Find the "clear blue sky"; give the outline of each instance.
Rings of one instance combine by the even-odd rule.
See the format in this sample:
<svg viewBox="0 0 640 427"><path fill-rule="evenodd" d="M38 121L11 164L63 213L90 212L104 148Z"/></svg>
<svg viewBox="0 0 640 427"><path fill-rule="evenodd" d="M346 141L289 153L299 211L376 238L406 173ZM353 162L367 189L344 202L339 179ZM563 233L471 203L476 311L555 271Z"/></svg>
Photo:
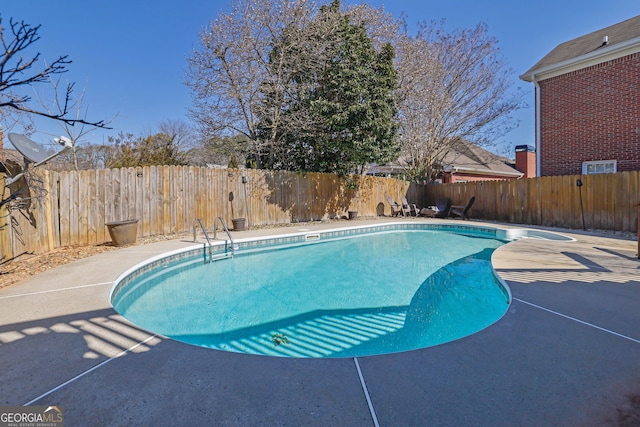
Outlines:
<svg viewBox="0 0 640 427"><path fill-rule="evenodd" d="M3 0L0 10L4 25L8 26L10 17L34 25L41 25L39 41L34 44L32 52L40 52L42 59L51 62L61 55L68 55L72 62L63 78L76 82L76 92L86 87L85 103L91 120L109 119L117 115L111 124L114 130L93 132L86 137L94 143L103 143L108 135L114 135L121 131L137 134L155 130L160 122L168 119L188 122L186 111L191 103L189 89L184 85L186 60L198 42L198 34L222 10L228 8L229 1L213 0L152 1L142 0L94 0ZM446 19L448 29L475 27L480 21L488 24L489 34L497 39L508 66L512 69L514 86L523 88L529 107L513 115L520 125L502 139L502 147L534 143L533 89L531 84L519 80L519 76L560 43L636 16L640 14L640 0L539 0L535 2L516 2L512 0L396 0L368 0L369 5L382 6L397 17L404 12L409 23ZM43 143L51 139L45 133L60 134L59 128L50 121L37 123L40 131L32 139Z"/></svg>

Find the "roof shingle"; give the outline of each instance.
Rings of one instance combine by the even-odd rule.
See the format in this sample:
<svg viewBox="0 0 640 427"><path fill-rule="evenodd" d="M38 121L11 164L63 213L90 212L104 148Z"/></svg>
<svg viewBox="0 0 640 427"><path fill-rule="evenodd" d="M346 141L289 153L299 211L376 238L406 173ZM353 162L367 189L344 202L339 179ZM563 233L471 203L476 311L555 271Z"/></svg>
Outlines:
<svg viewBox="0 0 640 427"><path fill-rule="evenodd" d="M520 78L527 81L531 81L533 75L539 71L557 64L572 60L591 53L601 49L608 49L617 45L634 39L640 37L640 15L635 17L563 43L559 45L521 76ZM603 42L605 36L609 40L605 45Z"/></svg>

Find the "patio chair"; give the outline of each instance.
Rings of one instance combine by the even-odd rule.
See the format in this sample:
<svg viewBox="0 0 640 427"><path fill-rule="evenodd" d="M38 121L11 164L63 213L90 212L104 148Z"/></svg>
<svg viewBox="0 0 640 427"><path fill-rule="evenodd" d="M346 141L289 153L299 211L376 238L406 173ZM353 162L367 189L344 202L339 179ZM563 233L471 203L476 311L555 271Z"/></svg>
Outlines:
<svg viewBox="0 0 640 427"><path fill-rule="evenodd" d="M408 202L406 197L402 197L402 207L403 215L416 216L420 215L419 214L420 209L415 204L411 204Z"/></svg>
<svg viewBox="0 0 640 427"><path fill-rule="evenodd" d="M401 205L400 205L393 200L390 196L386 196L386 198L391 207L391 212L392 216L398 216L401 214L405 215L404 214Z"/></svg>
<svg viewBox="0 0 640 427"><path fill-rule="evenodd" d="M462 206L463 205L457 206L451 206L450 215L455 218L455 217L459 217L463 219L464 220L468 220L469 218L468 213L470 209L474 203L475 199L475 196L472 196L469 200L466 205Z"/></svg>
<svg viewBox="0 0 640 427"><path fill-rule="evenodd" d="M434 207L424 208L420 210L420 215L430 217L441 218L445 218L449 216L451 208L452 203L450 199L446 197L441 197L437 199Z"/></svg>

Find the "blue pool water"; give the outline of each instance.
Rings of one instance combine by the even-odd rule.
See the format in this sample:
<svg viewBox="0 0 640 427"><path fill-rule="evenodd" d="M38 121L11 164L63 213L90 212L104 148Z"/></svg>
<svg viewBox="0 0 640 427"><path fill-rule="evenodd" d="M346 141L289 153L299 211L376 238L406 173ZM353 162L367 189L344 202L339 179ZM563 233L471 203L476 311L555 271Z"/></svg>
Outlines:
<svg viewBox="0 0 640 427"><path fill-rule="evenodd" d="M208 263L203 255L166 263L140 275L113 294L113 306L127 319L144 328L177 340L200 346L228 351L288 357L353 357L404 351L436 345L472 334L492 324L507 311L509 294L494 276L490 261L491 254L503 241L449 232L413 230L382 232L293 246L240 251L232 258Z"/></svg>

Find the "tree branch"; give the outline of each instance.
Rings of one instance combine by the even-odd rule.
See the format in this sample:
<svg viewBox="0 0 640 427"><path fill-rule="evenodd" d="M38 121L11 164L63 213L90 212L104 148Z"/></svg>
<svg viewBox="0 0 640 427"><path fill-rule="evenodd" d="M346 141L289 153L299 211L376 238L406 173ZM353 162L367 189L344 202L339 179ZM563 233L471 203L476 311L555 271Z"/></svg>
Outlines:
<svg viewBox="0 0 640 427"><path fill-rule="evenodd" d="M29 59L25 59L21 56L26 49L41 38L38 34L41 25L31 26L22 21L18 22L10 18L10 30L11 36L9 40L5 37L5 29L2 24L2 19L0 15L0 42L2 46L0 53L0 109L7 108L56 120L72 126L76 124L83 124L105 129L109 129L103 120L95 122L67 117L69 110L69 103L73 89L73 84L69 84L62 110L56 114L45 111L36 110L27 106L31 98L27 96L16 96L14 89L48 81L53 75L65 73L67 70L66 66L71 63L67 55L61 56L39 71L33 69L40 59L40 53L36 53Z"/></svg>

